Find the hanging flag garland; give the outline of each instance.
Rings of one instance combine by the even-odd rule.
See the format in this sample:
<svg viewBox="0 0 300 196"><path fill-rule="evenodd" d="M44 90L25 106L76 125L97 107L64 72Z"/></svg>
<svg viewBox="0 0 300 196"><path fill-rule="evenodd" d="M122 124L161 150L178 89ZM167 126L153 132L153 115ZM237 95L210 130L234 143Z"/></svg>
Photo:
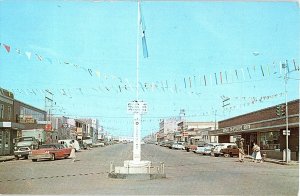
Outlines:
<svg viewBox="0 0 300 196"><path fill-rule="evenodd" d="M123 82L124 80L120 77L113 75L101 74L99 70L95 70L91 68L89 68L76 64L65 61L58 60L57 62L60 64L70 65L75 67L76 69L80 69L88 73L91 77L95 76L98 78L102 77L106 80L110 79L116 82L115 86L106 86L106 91L110 91L113 89L117 92L123 92L122 89L132 91L133 89L131 83L127 80L125 85ZM217 76L217 72L214 73L215 77L215 85L219 85L230 84L229 78L233 78L232 79L231 83L238 82L242 82L238 80L246 81L247 80L243 69L247 69L247 77L250 81L256 74L256 67L257 66L253 65L253 73L251 74L252 71L248 67L240 68L242 76L239 78L239 69L234 69L236 80L230 70L220 71L219 73L219 77ZM143 92L147 92L147 90L159 90L158 86L161 86L162 91L165 92L169 89L173 92L177 93L181 92L182 85L178 85L175 80L173 85L167 80L163 81L157 81L155 85L154 82L147 82L141 83L139 88L142 88ZM206 76L209 76L210 80L210 86L213 86L212 78L212 74L204 73L202 79L200 76L200 85L197 85L196 76L188 76L183 78L184 85L184 89L189 90L196 94L195 91L202 86L208 86L209 78L208 81ZM271 77L270 65L266 65L265 70L262 64L260 66L262 78L266 76L266 74ZM45 60L50 64L56 63L52 59L48 57L44 57L37 53L34 53L38 61L41 62ZM28 51L23 52L18 48L13 50L19 55L25 54L28 60L31 60L32 52ZM283 66L287 68L287 72L290 72L290 67L287 60L285 60L285 63L279 63L279 71L281 74ZM294 58L292 61L293 67L293 71L300 71L299 63L298 66ZM0 43L6 51L7 53L11 53L11 46L7 44ZM276 70L276 65L273 61L273 68L272 73L275 74L279 72ZM170 86L174 86L174 88L168 88ZM225 74L225 81L224 78L224 72ZM191 79L194 77L194 80Z"/></svg>

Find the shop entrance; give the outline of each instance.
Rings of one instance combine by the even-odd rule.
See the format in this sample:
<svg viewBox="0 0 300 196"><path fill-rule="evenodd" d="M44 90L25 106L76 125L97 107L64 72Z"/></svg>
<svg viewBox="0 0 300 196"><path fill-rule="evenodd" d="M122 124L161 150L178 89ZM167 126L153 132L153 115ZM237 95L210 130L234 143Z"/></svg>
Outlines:
<svg viewBox="0 0 300 196"><path fill-rule="evenodd" d="M9 130L5 130L7 129L4 130L0 130L0 155L9 155L10 153L10 134Z"/></svg>
<svg viewBox="0 0 300 196"><path fill-rule="evenodd" d="M247 154L251 154L252 152L253 143L257 143L257 134L256 132L254 133L248 133L242 134L242 136L245 140L244 147L247 152Z"/></svg>

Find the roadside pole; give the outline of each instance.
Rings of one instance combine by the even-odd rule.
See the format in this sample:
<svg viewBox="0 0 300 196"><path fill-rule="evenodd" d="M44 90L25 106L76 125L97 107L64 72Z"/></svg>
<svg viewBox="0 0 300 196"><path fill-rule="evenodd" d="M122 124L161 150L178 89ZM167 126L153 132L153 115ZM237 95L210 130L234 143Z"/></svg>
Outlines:
<svg viewBox="0 0 300 196"><path fill-rule="evenodd" d="M284 78L285 82L285 108L286 112L285 110L286 120L286 154L285 159L286 157L286 163L288 163L288 137L289 136L288 129L288 110L287 95L288 97L287 92L287 84L288 76L287 67L288 65L286 61L285 68L285 74Z"/></svg>

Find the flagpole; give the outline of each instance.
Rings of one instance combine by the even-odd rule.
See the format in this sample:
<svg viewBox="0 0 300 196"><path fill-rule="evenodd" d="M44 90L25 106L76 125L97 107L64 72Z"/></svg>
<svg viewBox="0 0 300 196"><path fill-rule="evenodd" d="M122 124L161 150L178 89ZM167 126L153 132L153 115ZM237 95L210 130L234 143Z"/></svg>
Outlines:
<svg viewBox="0 0 300 196"><path fill-rule="evenodd" d="M137 52L136 61L136 101L138 101L139 97L139 90L138 86L139 80L139 46L140 30L140 16L141 18L140 13L140 0L138 0L138 4L137 9L138 7L137 25L137 39L136 54Z"/></svg>

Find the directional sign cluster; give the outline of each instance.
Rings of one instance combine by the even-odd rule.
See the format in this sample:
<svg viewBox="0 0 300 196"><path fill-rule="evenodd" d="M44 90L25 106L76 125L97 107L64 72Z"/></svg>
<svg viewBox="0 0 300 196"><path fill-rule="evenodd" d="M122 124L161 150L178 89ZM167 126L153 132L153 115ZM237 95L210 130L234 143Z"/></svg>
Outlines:
<svg viewBox="0 0 300 196"><path fill-rule="evenodd" d="M129 102L127 105L127 112L131 114L143 114L147 113L147 104L145 102L139 101L131 101L133 102Z"/></svg>

